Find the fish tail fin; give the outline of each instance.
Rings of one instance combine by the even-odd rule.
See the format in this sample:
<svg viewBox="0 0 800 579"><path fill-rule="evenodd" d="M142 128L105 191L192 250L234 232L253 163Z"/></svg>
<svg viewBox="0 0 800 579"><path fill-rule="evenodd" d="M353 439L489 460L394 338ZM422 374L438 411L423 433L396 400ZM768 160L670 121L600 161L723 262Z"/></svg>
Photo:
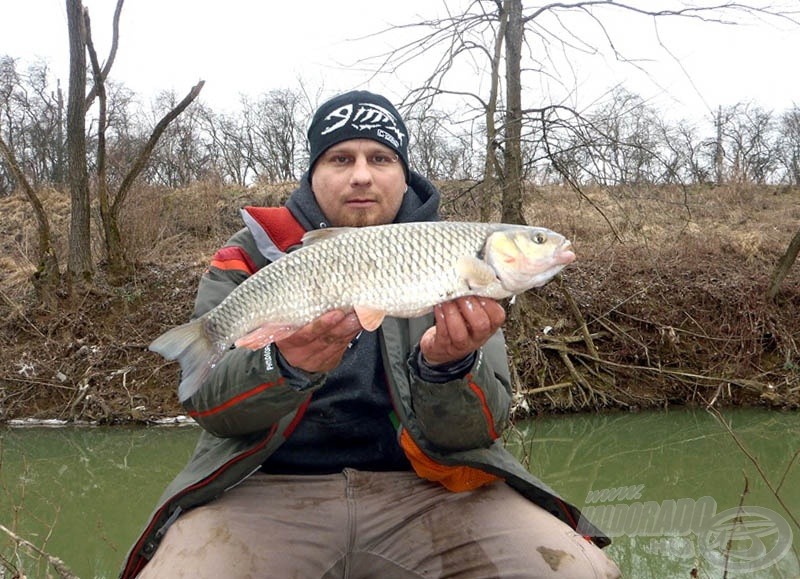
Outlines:
<svg viewBox="0 0 800 579"><path fill-rule="evenodd" d="M152 351L158 353L167 359L178 361L182 371L178 394L181 402L185 401L197 391L207 376L210 370L222 356L222 351L209 337L205 331L201 320L195 320L169 330L154 340L148 348Z"/></svg>

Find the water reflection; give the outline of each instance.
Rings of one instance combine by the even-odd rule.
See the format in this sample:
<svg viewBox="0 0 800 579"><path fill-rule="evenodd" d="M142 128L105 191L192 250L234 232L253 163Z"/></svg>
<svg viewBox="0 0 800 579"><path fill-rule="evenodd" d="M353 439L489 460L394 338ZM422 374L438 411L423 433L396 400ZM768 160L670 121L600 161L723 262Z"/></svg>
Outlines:
<svg viewBox="0 0 800 579"><path fill-rule="evenodd" d="M608 551L629 577L690 577L693 569L702 577L735 577L800 577L797 552L800 541L800 532L743 451L714 417L705 412L670 412L573 417L547 417L522 423L508 444L529 462L531 468L573 502L585 508L588 517L615 537ZM780 487L780 495L794 518L800 517L800 464L790 464L800 446L800 423L796 414L771 413L757 410L743 410L725 414L737 436L756 459L774 488Z"/></svg>
<svg viewBox="0 0 800 579"><path fill-rule="evenodd" d="M732 529L736 541L733 555L728 560L728 577L799 577L800 573L796 551L791 551L769 567L752 571L735 570L743 559L757 559L760 540L767 553L791 532L796 550L800 544L800 531L785 513L751 463L723 428L706 412L673 411L666 413L560 416L534 419L518 425L517 432L509 437L508 446L530 464L530 468L570 500L601 517L615 537L609 552L629 578L688 578L694 568L702 578L724 577L724 546ZM189 457L198 433L196 428L33 428L0 430L0 522L60 557L83 579L116 577L121 560L162 490ZM800 515L800 463L786 473L789 462L800 446L800 422L797 415L746 410L726 413L736 433L751 451L775 487L780 484L783 501L796 518ZM675 513L679 505L686 512L714 507L713 533L695 533L689 520L683 528ZM753 515L737 520L721 516L740 505L775 513L786 525ZM0 554L15 565L22 566L5 537L0 534ZM46 577L46 566L23 562L30 577Z"/></svg>
<svg viewBox="0 0 800 579"><path fill-rule="evenodd" d="M0 525L15 527L19 534L62 559L80 578L109 578L117 576L121 561L162 490L189 458L197 433L194 427L166 428L32 428L0 430L1 457L0 464ZM47 567L43 562L33 567L22 551L13 554L4 536L0 533L0 552L14 564L28 571L30 577L47 577Z"/></svg>

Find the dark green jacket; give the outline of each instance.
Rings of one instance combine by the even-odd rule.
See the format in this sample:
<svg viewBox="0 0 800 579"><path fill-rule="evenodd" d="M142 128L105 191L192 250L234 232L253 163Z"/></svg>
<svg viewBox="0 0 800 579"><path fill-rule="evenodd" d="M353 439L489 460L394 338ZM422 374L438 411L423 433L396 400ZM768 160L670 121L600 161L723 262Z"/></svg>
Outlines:
<svg viewBox="0 0 800 579"><path fill-rule="evenodd" d="M213 500L255 472L289 435L302 416L313 394L324 384L326 375L281 374L273 346L262 350L233 349L220 361L200 390L184 403L188 412L203 428L192 459L161 496L155 511L125 560L121 578L135 577L155 552L169 525L184 511ZM414 351L423 333L434 324L430 315L410 320L387 318L379 331L384 369L400 431L404 430L428 458L441 465L471 467L498 476L516 490L603 547L610 541L580 516L580 512L525 469L516 458L505 449L499 437L508 425L511 390L505 343L500 331L480 350L467 376L444 384L425 382L416 374ZM196 305L196 316L214 307L244 279L268 263L258 245L251 229L242 229L216 255L201 282ZM294 234L283 231L283 251ZM256 209L247 216L260 215Z"/></svg>

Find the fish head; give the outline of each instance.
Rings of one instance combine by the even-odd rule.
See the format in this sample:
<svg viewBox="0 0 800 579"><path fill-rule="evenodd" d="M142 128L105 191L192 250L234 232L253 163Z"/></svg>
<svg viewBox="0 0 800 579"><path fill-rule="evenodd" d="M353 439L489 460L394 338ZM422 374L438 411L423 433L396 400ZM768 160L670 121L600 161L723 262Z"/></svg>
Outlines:
<svg viewBox="0 0 800 579"><path fill-rule="evenodd" d="M544 285L576 258L570 242L562 235L545 228L533 227L515 227L492 233L487 239L484 249L484 259L495 272L503 287L511 293L517 294L531 288Z"/></svg>

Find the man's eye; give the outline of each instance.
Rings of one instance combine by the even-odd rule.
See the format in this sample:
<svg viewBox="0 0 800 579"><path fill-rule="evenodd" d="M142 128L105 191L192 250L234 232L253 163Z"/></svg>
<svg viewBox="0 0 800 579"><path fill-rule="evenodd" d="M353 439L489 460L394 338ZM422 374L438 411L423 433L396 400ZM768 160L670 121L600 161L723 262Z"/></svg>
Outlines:
<svg viewBox="0 0 800 579"><path fill-rule="evenodd" d="M331 163L340 165L348 163L350 159L346 156L342 155L335 155L331 157L330 156L329 160Z"/></svg>
<svg viewBox="0 0 800 579"><path fill-rule="evenodd" d="M372 163L379 165L386 165L395 163L397 161L397 157L393 155L377 154L372 157Z"/></svg>

